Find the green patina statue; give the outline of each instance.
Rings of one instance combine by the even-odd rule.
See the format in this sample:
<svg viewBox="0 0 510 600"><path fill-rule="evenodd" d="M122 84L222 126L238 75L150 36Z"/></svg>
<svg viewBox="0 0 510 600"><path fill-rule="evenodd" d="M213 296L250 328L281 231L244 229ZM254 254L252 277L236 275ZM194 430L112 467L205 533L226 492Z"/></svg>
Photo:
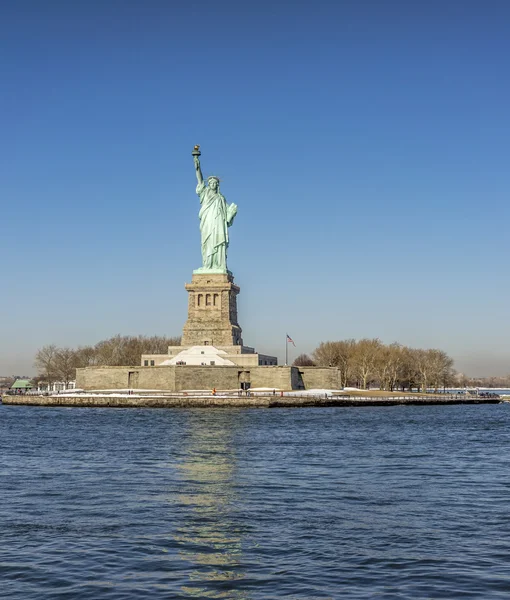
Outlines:
<svg viewBox="0 0 510 600"><path fill-rule="evenodd" d="M218 177L214 176L207 177L207 186L203 178L199 158L201 154L197 144L192 153L194 160L197 179L198 183L196 192L200 199L201 207L199 213L201 237L202 259L203 264L201 268L192 272L197 273L227 273L227 250L229 243L228 229L232 224L237 211L237 204L227 205L225 197L220 193Z"/></svg>

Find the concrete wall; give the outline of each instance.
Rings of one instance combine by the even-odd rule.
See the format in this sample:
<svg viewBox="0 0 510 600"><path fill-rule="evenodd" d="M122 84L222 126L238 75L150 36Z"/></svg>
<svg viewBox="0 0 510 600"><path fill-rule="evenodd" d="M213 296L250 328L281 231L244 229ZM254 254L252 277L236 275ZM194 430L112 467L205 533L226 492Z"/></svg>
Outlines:
<svg viewBox="0 0 510 600"><path fill-rule="evenodd" d="M141 357L141 366L144 366L144 361L148 360L150 367L150 363L152 359L155 363L154 366L158 366L158 365L172 357L166 354L143 354Z"/></svg>
<svg viewBox="0 0 510 600"><path fill-rule="evenodd" d="M77 387L84 390L127 389L145 389L175 391L190 389L200 390L213 388L222 389L239 389L239 375L243 370L236 366L185 366L123 367L90 367L77 369Z"/></svg>
<svg viewBox="0 0 510 600"><path fill-rule="evenodd" d="M251 387L254 388L264 387L271 388L276 388L284 390L292 389L291 386L291 373L292 367L288 366L260 366L250 369L251 379Z"/></svg>
<svg viewBox="0 0 510 600"><path fill-rule="evenodd" d="M258 357L258 364L262 366L263 365L267 365L276 366L277 364L277 358L273 356L261 354L259 352Z"/></svg>
<svg viewBox="0 0 510 600"><path fill-rule="evenodd" d="M236 366L177 366L175 369L175 390L206 390L215 388L218 390L234 390L239 389L239 378L238 380L239 368Z"/></svg>
<svg viewBox="0 0 510 600"><path fill-rule="evenodd" d="M338 406L389 406L409 404L409 405L448 404L494 404L502 401L498 399L488 398L467 398L463 395L419 396L414 395L410 397L387 397L353 398L341 396L327 398L314 396L273 395L229 397L208 395L200 397L194 395L175 397L154 394L144 396L135 395L129 396L91 395L83 394L76 396L67 396L63 394L52 396L5 395L1 398L4 404L42 406L117 407L158 407L162 408L179 407L183 408L196 407L273 407Z"/></svg>
<svg viewBox="0 0 510 600"><path fill-rule="evenodd" d="M76 369L76 387L79 389L89 390L94 389L126 389L128 386L128 373L130 369L126 367L87 367Z"/></svg>
<svg viewBox="0 0 510 600"><path fill-rule="evenodd" d="M338 368L334 367L298 367L305 389L340 389L340 372Z"/></svg>
<svg viewBox="0 0 510 600"><path fill-rule="evenodd" d="M240 381L250 382L252 388L264 387L284 390L325 388L330 389L339 389L339 370L334 368L277 366L199 366L183 365L185 366L123 367L90 367L77 369L76 387L87 390L108 389L148 389L173 391L186 390L205 390L215 388L219 390L231 390L240 388Z"/></svg>
<svg viewBox="0 0 510 600"><path fill-rule="evenodd" d="M237 365L241 367L248 367L250 368L259 366L259 354L231 354L224 357L233 362Z"/></svg>
<svg viewBox="0 0 510 600"><path fill-rule="evenodd" d="M276 365L277 361L276 357L274 357L267 355L262 355L254 353L232 353L234 354L220 355L225 359L229 360L237 365L244 367L253 367L261 365L265 362ZM174 358L176 355L156 354L143 354L141 357L141 366L156 366L160 365L166 360ZM187 347L181 347L180 352L189 348ZM144 365L146 360L150 364ZM154 361L154 365L150 365L151 361Z"/></svg>
<svg viewBox="0 0 510 600"><path fill-rule="evenodd" d="M241 354L254 354L256 350L252 347L249 347L244 345L232 346L219 346L219 345L215 348L225 351L228 355Z"/></svg>
<svg viewBox="0 0 510 600"><path fill-rule="evenodd" d="M136 389L175 390L175 367L142 367L135 366L131 367L90 367L77 369L76 387L84 390L103 389Z"/></svg>
<svg viewBox="0 0 510 600"><path fill-rule="evenodd" d="M188 303L188 318L183 328L182 345L201 345L206 342L213 346L224 345L242 345L241 329L237 321L237 295L241 289L233 283L233 276L226 274L198 274L194 273L190 284L184 285L189 294Z"/></svg>

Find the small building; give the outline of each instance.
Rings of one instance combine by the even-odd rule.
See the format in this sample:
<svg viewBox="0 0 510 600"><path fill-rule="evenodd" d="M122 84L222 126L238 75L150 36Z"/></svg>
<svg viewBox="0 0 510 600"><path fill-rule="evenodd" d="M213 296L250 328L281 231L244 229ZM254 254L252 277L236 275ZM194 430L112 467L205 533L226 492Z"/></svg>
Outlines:
<svg viewBox="0 0 510 600"><path fill-rule="evenodd" d="M32 384L31 380L27 379L17 379L12 385L10 389L11 390L17 393L25 393L33 389L34 385Z"/></svg>
<svg viewBox="0 0 510 600"><path fill-rule="evenodd" d="M204 344L206 345L184 346L169 346L167 354L145 354L141 356L141 366L195 365L208 366L228 366L237 365L246 367L261 366L277 366L277 357L256 353L253 348L241 345L233 346L216 347L212 345Z"/></svg>
<svg viewBox="0 0 510 600"><path fill-rule="evenodd" d="M64 382L53 382L49 383L45 381L40 381L37 387L37 391L41 393L52 393L64 391L69 390L74 390L76 386L76 381Z"/></svg>

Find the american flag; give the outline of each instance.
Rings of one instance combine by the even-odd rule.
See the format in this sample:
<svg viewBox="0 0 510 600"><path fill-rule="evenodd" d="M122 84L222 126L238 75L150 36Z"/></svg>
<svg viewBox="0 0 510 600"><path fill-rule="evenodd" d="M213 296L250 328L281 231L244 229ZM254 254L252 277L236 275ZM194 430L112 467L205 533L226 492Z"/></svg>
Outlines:
<svg viewBox="0 0 510 600"><path fill-rule="evenodd" d="M286 335L286 339L287 343L292 343L295 347L295 344L291 337L287 334Z"/></svg>

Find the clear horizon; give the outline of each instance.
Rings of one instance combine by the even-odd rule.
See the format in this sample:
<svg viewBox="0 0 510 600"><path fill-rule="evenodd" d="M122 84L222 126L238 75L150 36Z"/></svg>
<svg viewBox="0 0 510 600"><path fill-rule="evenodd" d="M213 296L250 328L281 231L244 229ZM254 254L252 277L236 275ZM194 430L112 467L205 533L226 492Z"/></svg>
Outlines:
<svg viewBox="0 0 510 600"><path fill-rule="evenodd" d="M230 2L179 4L161 0L75 3L29 0L0 7L0 49L5 58L0 99L0 180L3 202L1 246L4 270L0 375L32 374L36 349L52 343L62 346L90 345L116 334L180 335L188 312L185 284L200 265L199 206L191 150L200 143L204 175L219 174L222 194L239 207L230 237L228 265L241 289L237 304L245 344L284 362L286 333L294 339L288 362L326 341L370 337L420 348L440 348L455 359L455 369L469 376L504 376L510 374L507 259L503 224L508 221L510 131L508 76L510 6L501 0L427 3L355 1L238 4Z"/></svg>

